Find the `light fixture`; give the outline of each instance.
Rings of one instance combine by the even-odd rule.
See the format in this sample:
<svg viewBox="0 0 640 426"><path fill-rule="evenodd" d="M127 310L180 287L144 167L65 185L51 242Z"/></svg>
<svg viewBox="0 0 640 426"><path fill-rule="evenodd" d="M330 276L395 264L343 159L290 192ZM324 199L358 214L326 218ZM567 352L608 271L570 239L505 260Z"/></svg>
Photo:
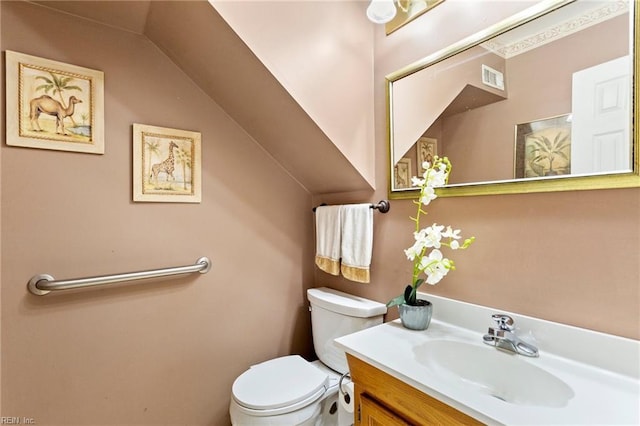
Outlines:
<svg viewBox="0 0 640 426"><path fill-rule="evenodd" d="M371 2L367 9L366 13L369 20L377 24L384 24L391 21L395 16L397 11L393 0L371 0Z"/></svg>

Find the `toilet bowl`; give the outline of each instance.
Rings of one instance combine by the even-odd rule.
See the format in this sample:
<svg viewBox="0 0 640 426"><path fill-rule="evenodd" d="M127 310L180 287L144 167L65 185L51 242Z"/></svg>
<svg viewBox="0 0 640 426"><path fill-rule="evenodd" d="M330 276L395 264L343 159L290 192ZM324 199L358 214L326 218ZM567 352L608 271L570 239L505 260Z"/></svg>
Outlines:
<svg viewBox="0 0 640 426"><path fill-rule="evenodd" d="M338 402L338 383L342 375L348 372L345 354L332 342L335 338L382 323L382 317L386 310L386 305L326 288L308 289L314 347L319 360L310 362L297 355L285 356L269 360L253 366L239 376L233 383L230 414L232 424L239 426L259 425L300 426L312 425L347 426L353 424L353 415L346 412Z"/></svg>
<svg viewBox="0 0 640 426"><path fill-rule="evenodd" d="M232 399L230 407L230 413L233 425L318 425L317 419L331 410L337 415L337 386L340 375L327 369L317 361L310 363L299 356L293 355L267 361L252 367L236 379L232 388Z"/></svg>

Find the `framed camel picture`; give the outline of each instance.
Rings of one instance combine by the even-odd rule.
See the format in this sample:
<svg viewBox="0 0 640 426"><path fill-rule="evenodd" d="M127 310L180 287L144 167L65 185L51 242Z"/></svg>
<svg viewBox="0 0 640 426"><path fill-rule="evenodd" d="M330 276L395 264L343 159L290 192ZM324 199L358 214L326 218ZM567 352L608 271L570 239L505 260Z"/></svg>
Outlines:
<svg viewBox="0 0 640 426"><path fill-rule="evenodd" d="M11 51L6 51L6 113L7 145L98 154L104 154L104 72Z"/></svg>
<svg viewBox="0 0 640 426"><path fill-rule="evenodd" d="M201 134L196 132L133 123L133 197L136 202L166 202L197 203L201 202Z"/></svg>

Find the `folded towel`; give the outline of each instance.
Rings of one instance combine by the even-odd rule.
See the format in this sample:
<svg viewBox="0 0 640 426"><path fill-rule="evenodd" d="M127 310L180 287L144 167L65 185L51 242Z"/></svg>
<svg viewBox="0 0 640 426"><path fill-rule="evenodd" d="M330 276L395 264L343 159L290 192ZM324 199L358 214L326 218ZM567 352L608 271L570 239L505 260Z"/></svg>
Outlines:
<svg viewBox="0 0 640 426"><path fill-rule="evenodd" d="M320 206L316 208L315 217L316 215L316 249L315 264L322 270L333 275L339 275L340 269L341 233L341 216L340 214L342 206L335 205L333 206Z"/></svg>
<svg viewBox="0 0 640 426"><path fill-rule="evenodd" d="M341 270L343 276L352 281L366 283L370 282L370 266L372 254L373 238L373 210L370 204L353 204L342 206L341 215L342 228L341 255L342 259Z"/></svg>

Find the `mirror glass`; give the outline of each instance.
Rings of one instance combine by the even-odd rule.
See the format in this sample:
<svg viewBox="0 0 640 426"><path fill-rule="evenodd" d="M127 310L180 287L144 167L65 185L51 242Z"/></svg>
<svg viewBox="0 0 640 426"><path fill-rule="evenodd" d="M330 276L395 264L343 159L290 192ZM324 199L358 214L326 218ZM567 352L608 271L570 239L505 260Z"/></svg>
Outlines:
<svg viewBox="0 0 640 426"><path fill-rule="evenodd" d="M616 1L574 0L542 3L388 76L390 163L390 193L412 195L411 177L422 173L422 164L434 155L448 156L454 166L445 195L471 195L482 193L527 192L566 189L590 189L608 177L627 176L628 180L613 185L637 186L639 180L633 130L634 22L633 1ZM476 187L472 191L454 189ZM594 176L600 179L580 179Z"/></svg>

